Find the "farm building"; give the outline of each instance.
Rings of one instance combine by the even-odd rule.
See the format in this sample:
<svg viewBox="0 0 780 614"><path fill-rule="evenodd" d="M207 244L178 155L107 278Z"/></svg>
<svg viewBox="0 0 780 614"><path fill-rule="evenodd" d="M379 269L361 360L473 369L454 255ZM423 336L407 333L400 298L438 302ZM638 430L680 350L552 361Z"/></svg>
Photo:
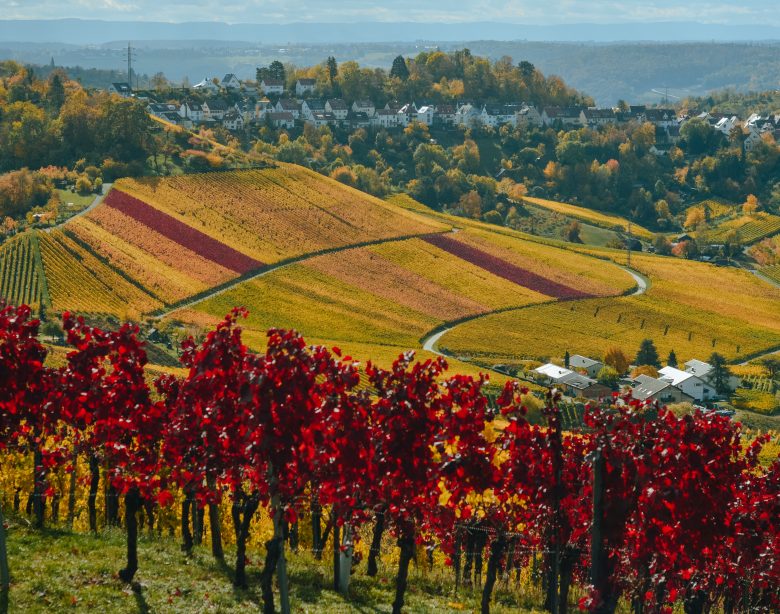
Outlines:
<svg viewBox="0 0 780 614"><path fill-rule="evenodd" d="M638 375L631 390L633 398L642 401L655 401L663 403L676 402L693 402L694 398L688 395L678 388L674 386L667 380L658 379L645 375Z"/></svg>
<svg viewBox="0 0 780 614"><path fill-rule="evenodd" d="M575 354L570 357L569 363L569 367L574 370L583 371L591 378L595 378L604 366L604 364L598 361L581 355Z"/></svg>

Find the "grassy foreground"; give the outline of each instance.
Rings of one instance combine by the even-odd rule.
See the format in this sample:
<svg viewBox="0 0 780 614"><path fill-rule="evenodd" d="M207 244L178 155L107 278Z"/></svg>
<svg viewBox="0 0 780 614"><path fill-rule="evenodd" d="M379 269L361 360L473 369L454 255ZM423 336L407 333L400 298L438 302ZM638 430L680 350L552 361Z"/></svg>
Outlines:
<svg viewBox="0 0 780 614"><path fill-rule="evenodd" d="M122 583L115 573L123 566L125 550L124 533L118 529L107 530L96 537L60 529L47 529L41 532L30 529L25 521L12 517L8 521L8 545L11 574L10 612L40 613L57 612L147 613L160 612L194 613L209 612L230 613L262 610L259 576L264 554L257 548L249 552L249 590L234 589L231 583L233 562L230 547L226 552L226 563L215 562L207 545L197 548L190 558L181 553L178 541L168 537L142 537L139 546L140 569L132 586ZM365 576L365 560L358 565L353 576L348 599L333 591L329 552L325 553L322 561L317 561L308 553L292 554L288 552L292 611L309 614L330 613L369 613L390 612L394 593L393 564L381 564L377 579ZM421 558L419 567L411 566L405 612L438 614L479 611L479 592L462 591L455 597L451 570L439 566L429 573ZM538 590L528 586L529 594L498 588L491 612L501 613L542 611L532 606L540 599Z"/></svg>

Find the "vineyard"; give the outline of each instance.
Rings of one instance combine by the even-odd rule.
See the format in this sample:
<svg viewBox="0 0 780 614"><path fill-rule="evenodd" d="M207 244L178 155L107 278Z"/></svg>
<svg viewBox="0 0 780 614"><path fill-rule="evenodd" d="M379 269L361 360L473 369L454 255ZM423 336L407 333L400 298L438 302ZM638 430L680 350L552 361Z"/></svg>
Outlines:
<svg viewBox="0 0 780 614"><path fill-rule="evenodd" d="M618 229L623 232L627 232L629 223L626 219L618 216L600 212L570 204L533 197L525 196L523 201L544 209L603 228L610 230ZM654 235L648 230L636 224L631 224L631 233L640 239L651 240Z"/></svg>
<svg viewBox="0 0 780 614"><path fill-rule="evenodd" d="M730 419L701 411L678 417L664 408L617 397L601 405L563 406L555 393L547 394L540 426L526 420L527 391L511 381L497 394L487 392L484 379L448 374L443 358L416 363L409 353L400 354L390 370L359 362L337 349L310 345L294 331L271 329L259 353L249 351L242 338L243 309L235 309L198 343L190 338L181 345L183 370L159 376L150 386L145 349L133 324L106 332L68 314L62 322L70 349L59 368L49 367L28 307L0 309L0 511L10 518L0 517L0 610L55 611L75 608L114 612L128 609L186 611L240 611L261 604L264 612L365 611L368 592L372 609L394 613L469 610L497 614L527 608L559 614L576 609L593 612L771 612L780 607L780 461L772 436L753 437ZM31 564L35 540L50 545L45 571Z"/></svg>
<svg viewBox="0 0 780 614"><path fill-rule="evenodd" d="M715 220L731 216L736 210L736 206L720 199L706 199L688 207L683 213L683 217L687 217L691 210L696 209L702 209L705 214L705 219L710 220Z"/></svg>
<svg viewBox="0 0 780 614"><path fill-rule="evenodd" d="M732 233L736 233L743 244L752 244L764 238L780 233L780 216L761 212L751 215L744 215L734 219L723 222L714 227L703 232L707 241L712 243L725 241Z"/></svg>
<svg viewBox="0 0 780 614"><path fill-rule="evenodd" d="M48 294L39 251L37 234L31 233L25 233L9 241L0 248L0 298L12 303L37 305L48 303Z"/></svg>

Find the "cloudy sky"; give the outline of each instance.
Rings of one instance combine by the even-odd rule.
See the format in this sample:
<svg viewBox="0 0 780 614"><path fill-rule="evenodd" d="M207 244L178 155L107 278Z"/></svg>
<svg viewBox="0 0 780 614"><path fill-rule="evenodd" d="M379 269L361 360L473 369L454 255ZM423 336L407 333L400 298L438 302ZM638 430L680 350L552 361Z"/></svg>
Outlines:
<svg viewBox="0 0 780 614"><path fill-rule="evenodd" d="M537 24L646 22L651 21L694 21L706 23L780 25L780 11L775 0L733 0L729 2L694 0L549 0L472 0L460 3L449 0L383 0L372 2L360 0L224 0L219 3L207 0L0 0L0 19L85 18L182 22L189 21L219 21L233 23L261 23L375 21L405 21L444 22L495 21Z"/></svg>

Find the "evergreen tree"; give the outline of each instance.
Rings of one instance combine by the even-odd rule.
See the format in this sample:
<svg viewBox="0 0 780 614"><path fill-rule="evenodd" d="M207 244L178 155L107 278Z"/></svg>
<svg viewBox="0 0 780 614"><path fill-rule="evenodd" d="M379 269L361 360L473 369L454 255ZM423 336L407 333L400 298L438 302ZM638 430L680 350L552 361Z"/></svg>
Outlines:
<svg viewBox="0 0 780 614"><path fill-rule="evenodd" d="M331 56L327 57L326 65L329 82L332 87L336 78L338 74L338 66L335 57Z"/></svg>
<svg viewBox="0 0 780 614"><path fill-rule="evenodd" d="M678 362L674 350L671 350L667 359L667 366L674 367L675 369L678 365Z"/></svg>
<svg viewBox="0 0 780 614"><path fill-rule="evenodd" d="M711 376L711 382L718 394L725 394L730 392L729 383L730 372L727 367L725 358L717 352L713 352L709 359L709 362L713 368Z"/></svg>
<svg viewBox="0 0 780 614"><path fill-rule="evenodd" d="M564 366L568 369L570 365L570 354L568 350L566 350L564 358Z"/></svg>
<svg viewBox="0 0 780 614"><path fill-rule="evenodd" d="M637 366L650 365L658 368L661 366L656 348L653 341L650 339L646 339L641 342L640 348L635 361Z"/></svg>
<svg viewBox="0 0 780 614"><path fill-rule="evenodd" d="M402 55L398 55L393 61L390 73L390 77L396 77L405 82L409 77L409 71L405 59Z"/></svg>

